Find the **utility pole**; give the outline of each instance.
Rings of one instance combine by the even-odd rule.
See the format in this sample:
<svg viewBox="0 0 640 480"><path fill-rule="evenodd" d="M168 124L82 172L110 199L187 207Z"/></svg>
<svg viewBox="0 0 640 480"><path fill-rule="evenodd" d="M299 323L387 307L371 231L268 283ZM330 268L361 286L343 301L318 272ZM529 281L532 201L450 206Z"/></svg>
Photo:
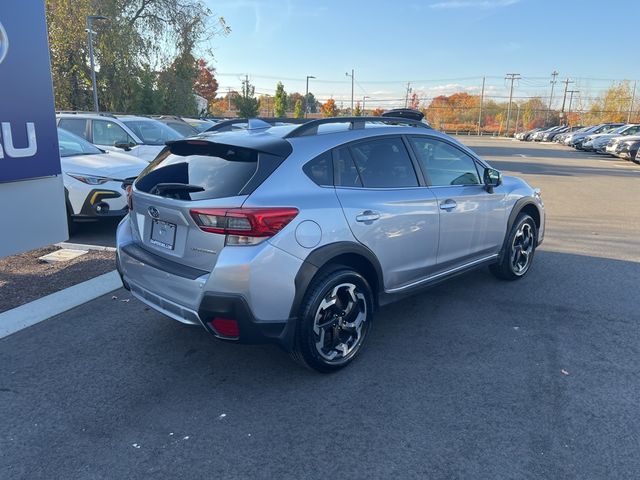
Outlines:
<svg viewBox="0 0 640 480"><path fill-rule="evenodd" d="M409 107L408 106L408 104L409 96L412 90L410 85L412 84L409 82L408 81L407 86L405 98L405 108Z"/></svg>
<svg viewBox="0 0 640 480"><path fill-rule="evenodd" d="M478 125L478 135L482 134L481 133L482 113L483 108L483 104L485 85L485 78L483 75L482 82L482 86L481 93L479 110Z"/></svg>
<svg viewBox="0 0 640 480"><path fill-rule="evenodd" d="M511 109L513 94L514 81L521 78L520 74L514 73L508 73L505 78L507 80L511 80L510 93L506 124L505 135L508 136L509 134L509 127L510 121Z"/></svg>
<svg viewBox="0 0 640 480"><path fill-rule="evenodd" d="M636 91L637 81L635 81L634 84L632 96L627 118L627 123L630 123L630 120L632 115L635 98Z"/></svg>
<svg viewBox="0 0 640 480"><path fill-rule="evenodd" d="M350 75L347 71L344 75L349 76L351 77L351 110L350 114L353 115L354 107L354 69L352 69Z"/></svg>
<svg viewBox="0 0 640 480"><path fill-rule="evenodd" d="M561 112L561 117L564 119L566 96L568 92L568 87L569 83L576 83L573 81L569 80L569 78L567 78L561 83L565 84L563 100Z"/></svg>
<svg viewBox="0 0 640 480"><path fill-rule="evenodd" d="M231 87L228 87L228 96L227 94L228 102L228 111L231 111L231 91L232 91Z"/></svg>
<svg viewBox="0 0 640 480"><path fill-rule="evenodd" d="M569 103L568 114L570 114L572 110L572 102L574 93L579 93L579 91L577 90L569 90L571 91L566 92L570 94L570 99ZM568 120L567 123L568 125Z"/></svg>
<svg viewBox="0 0 640 480"><path fill-rule="evenodd" d="M108 20L108 18L104 16L96 15L91 15L86 17L86 23L87 27L86 30L88 34L88 45L90 61L92 88L94 107L95 112L98 113L99 109L96 80L95 65L93 46L93 37L94 33L92 29L93 25L93 21L98 20Z"/></svg>
<svg viewBox="0 0 640 480"><path fill-rule="evenodd" d="M549 121L549 118L551 110L552 103L554 90L554 87L557 82L557 77L559 74L558 72L554 70L551 75L552 75L551 86L551 90L550 94L548 110L546 115L545 118L545 126L547 126Z"/></svg>
<svg viewBox="0 0 640 480"><path fill-rule="evenodd" d="M304 118L306 118L309 109L308 106L309 85L309 79L314 79L317 77L308 75L306 77L306 92L305 96L304 113Z"/></svg>

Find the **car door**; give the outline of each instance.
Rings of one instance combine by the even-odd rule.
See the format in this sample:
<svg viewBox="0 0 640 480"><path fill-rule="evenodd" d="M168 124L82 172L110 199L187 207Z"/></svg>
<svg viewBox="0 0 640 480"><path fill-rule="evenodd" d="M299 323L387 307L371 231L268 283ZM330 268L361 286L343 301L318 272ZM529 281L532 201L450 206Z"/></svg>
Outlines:
<svg viewBox="0 0 640 480"><path fill-rule="evenodd" d="M404 140L399 136L388 136L357 142L334 150L334 168L336 192L347 221L355 238L370 249L376 256L384 273L384 286L386 290L397 288L409 284L426 276L435 268L438 239L438 221L439 217L437 201L430 189L422 186Z"/></svg>
<svg viewBox="0 0 640 480"><path fill-rule="evenodd" d="M424 175L438 202L438 208L440 216L439 245L437 256L438 271L443 271L483 259L498 253L504 239L506 227L506 198L504 187L497 187L491 194L485 189L479 169L480 165L478 161L459 147L442 139L423 135L411 136L409 140Z"/></svg>

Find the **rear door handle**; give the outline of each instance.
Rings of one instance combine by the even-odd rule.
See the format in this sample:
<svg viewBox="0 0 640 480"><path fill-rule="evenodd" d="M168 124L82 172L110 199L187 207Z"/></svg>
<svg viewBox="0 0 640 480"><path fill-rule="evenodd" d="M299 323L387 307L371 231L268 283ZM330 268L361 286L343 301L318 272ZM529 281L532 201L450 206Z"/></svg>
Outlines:
<svg viewBox="0 0 640 480"><path fill-rule="evenodd" d="M380 217L380 213L371 210L367 210L362 212L356 216L356 221L361 222L368 222L378 220Z"/></svg>
<svg viewBox="0 0 640 480"><path fill-rule="evenodd" d="M440 204L440 209L449 211L457 207L457 203L453 200L449 199Z"/></svg>

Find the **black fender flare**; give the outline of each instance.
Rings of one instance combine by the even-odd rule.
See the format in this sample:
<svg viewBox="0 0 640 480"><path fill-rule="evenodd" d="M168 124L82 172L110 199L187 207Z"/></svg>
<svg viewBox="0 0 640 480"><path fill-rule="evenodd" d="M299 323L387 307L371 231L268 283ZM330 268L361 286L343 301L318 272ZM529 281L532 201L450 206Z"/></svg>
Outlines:
<svg viewBox="0 0 640 480"><path fill-rule="evenodd" d="M374 253L369 249L363 245L358 243L345 241L346 242L337 242L325 245L314 250L307 256L296 275L294 282L295 288L295 294L290 313L290 318L297 317L304 296L315 275L335 258L347 254L352 254L362 257L372 265L376 275L377 293L376 298L384 291L383 274L381 266Z"/></svg>
<svg viewBox="0 0 640 480"><path fill-rule="evenodd" d="M499 257L498 261L501 261L503 257L506 247L509 232L510 232L512 227L521 211L528 205L533 205L538 211L539 216L542 222L543 215L536 201L533 197L527 196L519 199L513 206L508 218L506 231L502 246L500 250Z"/></svg>

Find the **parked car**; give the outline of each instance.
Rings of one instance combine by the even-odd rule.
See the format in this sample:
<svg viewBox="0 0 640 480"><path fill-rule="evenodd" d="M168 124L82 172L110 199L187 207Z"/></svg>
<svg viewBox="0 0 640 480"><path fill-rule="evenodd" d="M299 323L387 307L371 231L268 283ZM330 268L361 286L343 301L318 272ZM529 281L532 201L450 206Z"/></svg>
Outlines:
<svg viewBox="0 0 640 480"><path fill-rule="evenodd" d="M111 151L125 152L149 162L153 160L164 147L167 141L177 140L185 137L168 126L152 118L127 115L114 115L103 113L64 112L57 114L57 122L58 126L81 137L103 149Z"/></svg>
<svg viewBox="0 0 640 480"><path fill-rule="evenodd" d="M536 128L521 132L515 135L515 138L522 141L528 141L533 134L541 130L543 128L537 127L539 128Z"/></svg>
<svg viewBox="0 0 640 480"><path fill-rule="evenodd" d="M640 150L637 149L637 144L636 147L635 155L632 157L630 152L630 157L633 162L640 164Z"/></svg>
<svg viewBox="0 0 640 480"><path fill-rule="evenodd" d="M542 141L542 138L545 133L552 132L559 129L563 128L563 126L554 126L546 129L540 130L536 132L530 137L532 142L533 141Z"/></svg>
<svg viewBox="0 0 640 480"><path fill-rule="evenodd" d="M563 144L568 136L571 135L576 132L582 132L592 127L584 127L580 125L576 126L572 127L568 130L567 131L555 136L556 137L552 140L555 142Z"/></svg>
<svg viewBox="0 0 640 480"><path fill-rule="evenodd" d="M151 117L163 123L171 128L176 131L184 137L189 137L197 135L201 132L195 128L190 124L184 120L180 117L169 115L163 115L161 116L157 116Z"/></svg>
<svg viewBox="0 0 640 480"><path fill-rule="evenodd" d="M182 119L194 128L200 133L201 133L207 130L217 123L216 121L208 119L199 119L186 117L182 117Z"/></svg>
<svg viewBox="0 0 640 480"><path fill-rule="evenodd" d="M182 323L200 325L217 338L238 343L276 342L302 363L324 373L342 368L356 357L370 334L374 309L433 284L481 265L490 265L495 276L512 281L524 277L531 268L535 250L544 238L544 208L539 191L518 177L504 176L456 140L416 120L388 117L344 117L313 120L301 125L251 128L212 134L174 142L136 179L131 190L132 211L120 224L117 231L117 267L126 288L145 304Z"/></svg>
<svg viewBox="0 0 640 480"><path fill-rule="evenodd" d="M640 144L640 136L636 135L637 136L620 137L613 140L606 148L606 152L612 155L628 160L633 160L638 149L638 145Z"/></svg>
<svg viewBox="0 0 640 480"><path fill-rule="evenodd" d="M69 227L70 232L74 232L77 221L94 221L107 217L122 217L128 212L125 188L135 179L148 163L136 157L122 153L104 151L76 135L58 127L58 139Z"/></svg>
<svg viewBox="0 0 640 480"><path fill-rule="evenodd" d="M548 142L552 142L555 138L556 136L570 131L572 127L568 126L564 126L564 127L548 132L544 133L542 137L542 141Z"/></svg>
<svg viewBox="0 0 640 480"><path fill-rule="evenodd" d="M580 148L586 151L594 151L600 153L605 153L605 148L611 140L620 136L625 136L634 135L640 133L640 124L627 124L605 133L595 134L591 134L585 139Z"/></svg>
<svg viewBox="0 0 640 480"><path fill-rule="evenodd" d="M566 137L564 144L575 148L580 149L582 144L586 137L592 134L597 134L604 133L608 131L619 127L624 124L618 123L606 123L592 126L584 130L577 131Z"/></svg>

